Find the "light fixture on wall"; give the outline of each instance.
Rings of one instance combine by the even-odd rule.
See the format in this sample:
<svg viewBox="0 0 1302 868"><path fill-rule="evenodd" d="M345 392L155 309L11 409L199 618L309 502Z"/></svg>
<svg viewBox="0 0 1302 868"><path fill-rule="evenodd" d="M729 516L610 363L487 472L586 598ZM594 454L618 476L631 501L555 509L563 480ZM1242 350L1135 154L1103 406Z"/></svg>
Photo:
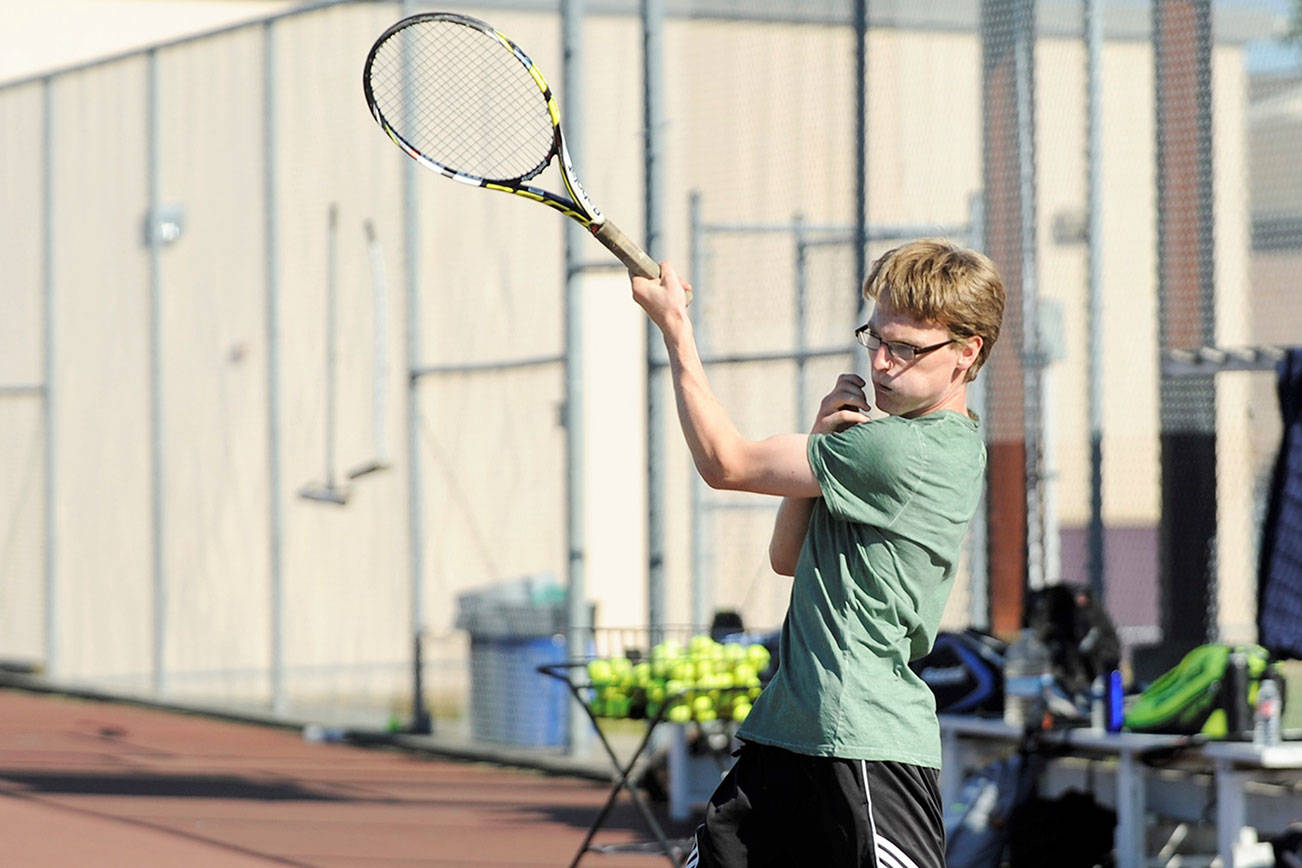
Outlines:
<svg viewBox="0 0 1302 868"><path fill-rule="evenodd" d="M185 213L182 205L176 203L166 204L147 212L144 222L144 241L147 246L158 245L167 246L179 240L183 234Z"/></svg>

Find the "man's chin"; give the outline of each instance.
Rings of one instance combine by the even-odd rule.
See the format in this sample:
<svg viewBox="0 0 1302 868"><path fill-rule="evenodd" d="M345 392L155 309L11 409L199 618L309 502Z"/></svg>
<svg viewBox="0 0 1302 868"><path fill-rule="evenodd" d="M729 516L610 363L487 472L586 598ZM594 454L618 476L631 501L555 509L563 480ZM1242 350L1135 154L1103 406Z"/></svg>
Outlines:
<svg viewBox="0 0 1302 868"><path fill-rule="evenodd" d="M915 413L918 409L916 403L909 400L904 396L887 389L875 389L876 406L882 412L892 416L903 416L907 417Z"/></svg>

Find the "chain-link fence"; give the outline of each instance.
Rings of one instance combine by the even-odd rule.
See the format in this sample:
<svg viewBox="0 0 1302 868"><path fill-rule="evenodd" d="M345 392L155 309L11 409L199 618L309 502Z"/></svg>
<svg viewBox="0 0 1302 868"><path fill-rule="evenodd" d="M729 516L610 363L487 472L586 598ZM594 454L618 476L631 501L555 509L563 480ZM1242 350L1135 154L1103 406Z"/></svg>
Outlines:
<svg viewBox="0 0 1302 868"><path fill-rule="evenodd" d="M701 488L681 443L660 350L595 243L580 249L578 321L567 319L562 220L527 202L448 184L403 158L366 117L358 77L372 39L418 3L335 2L0 87L0 259L5 265L0 350L0 656L64 682L185 700L363 721L412 715L414 657L424 657L419 691L440 720L465 719L471 685L467 634L455 626L457 596L524 575L583 573L597 628L707 623L716 610L738 610L750 629L778 625L791 587L766 564L774 503ZM930 4L703 0L586 5L569 53L556 5L519 0L460 10L485 18L526 48L554 86L583 87L583 115L568 131L585 186L606 213L693 279L697 327L713 387L747 436L804 430L837 374L866 364L850 333L866 316L858 291L865 265L902 238L944 234L989 252L1010 289L1005 329L976 395L991 456L986 508L976 521L945 623L1014 629L1025 588L1061 580L1099 587L1128 644L1178 650L1205 637L1252 638L1261 505L1280 432L1271 371L1277 347L1302 342L1296 278L1302 255L1302 65L1287 41L1288 4L994 0ZM582 349L582 380L567 385L567 359Z"/></svg>

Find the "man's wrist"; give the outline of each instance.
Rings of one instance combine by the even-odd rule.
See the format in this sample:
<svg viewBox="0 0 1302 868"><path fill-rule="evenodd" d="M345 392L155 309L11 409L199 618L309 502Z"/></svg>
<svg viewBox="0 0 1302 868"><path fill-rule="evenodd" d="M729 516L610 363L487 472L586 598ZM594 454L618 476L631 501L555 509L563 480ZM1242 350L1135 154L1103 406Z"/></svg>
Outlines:
<svg viewBox="0 0 1302 868"><path fill-rule="evenodd" d="M694 335L690 318L682 310L674 310L668 314L665 321L661 326L661 330L667 349L672 351L675 347L694 341Z"/></svg>

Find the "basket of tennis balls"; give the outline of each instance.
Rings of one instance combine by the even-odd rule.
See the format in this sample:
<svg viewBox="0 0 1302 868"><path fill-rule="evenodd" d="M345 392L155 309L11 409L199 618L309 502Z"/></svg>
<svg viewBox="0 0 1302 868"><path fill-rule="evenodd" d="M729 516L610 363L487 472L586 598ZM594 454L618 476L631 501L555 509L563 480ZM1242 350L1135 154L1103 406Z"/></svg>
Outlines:
<svg viewBox="0 0 1302 868"><path fill-rule="evenodd" d="M587 674L590 685L589 707L596 718L663 718L676 722L743 721L749 713L753 702L760 692L771 661L769 650L762 644L721 643L706 635L696 635L686 642L667 640L652 647L649 658L634 660L627 656L596 658L587 663Z"/></svg>

